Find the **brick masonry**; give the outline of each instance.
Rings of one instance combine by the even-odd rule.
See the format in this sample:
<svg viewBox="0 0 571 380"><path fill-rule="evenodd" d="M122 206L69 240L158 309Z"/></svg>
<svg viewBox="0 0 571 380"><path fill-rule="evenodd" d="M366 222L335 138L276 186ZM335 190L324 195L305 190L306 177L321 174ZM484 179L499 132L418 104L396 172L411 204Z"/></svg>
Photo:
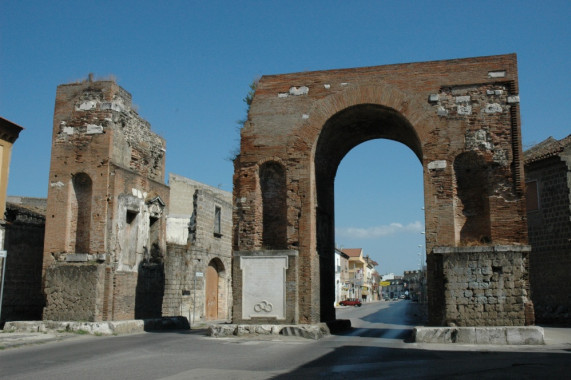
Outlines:
<svg viewBox="0 0 571 380"><path fill-rule="evenodd" d="M164 291L164 285L154 271L143 267L148 264L161 267L166 250L165 228L168 209L168 187L163 184L165 159L165 141L150 130L150 125L138 115L132 106L131 95L112 81L94 81L90 79L82 82L58 86L55 105L43 261L43 289L46 298L43 319L95 321L137 318L139 311L145 315L160 315L160 303L154 312L149 311L157 301L156 288L160 292ZM149 281L153 286L144 286L143 281ZM142 290L153 288L148 295Z"/></svg>
<svg viewBox="0 0 571 380"><path fill-rule="evenodd" d="M571 271L571 135L561 140L550 138L525 151L525 172L529 196L528 215L529 240L532 247L530 257L530 270L531 296L535 306L537 322L571 325L571 283L568 278Z"/></svg>
<svg viewBox="0 0 571 380"><path fill-rule="evenodd" d="M520 131L517 62L515 54L497 56L266 76L260 80L244 127L241 132L241 151L235 162L234 185L233 250L252 253L285 249L299 251L295 270L297 275L295 297L287 306L295 311L296 323L314 323L334 319L333 257L334 247L334 179L337 168L343 157L355 146L370 139L385 138L401 142L414 152L424 166L424 183L427 249L429 257L434 247L525 245L527 241L522 153ZM445 312L452 300L446 298L436 276L431 278L429 267L428 294L434 323L443 325ZM239 278L234 277L234 300L241 299ZM286 225L284 244L280 224L271 220L284 220ZM269 208L275 214L269 222L264 210ZM518 306L522 310L533 306L523 300ZM279 207L281 194L285 194L285 207ZM282 192L275 186L284 183ZM473 317L465 322L476 323Z"/></svg>

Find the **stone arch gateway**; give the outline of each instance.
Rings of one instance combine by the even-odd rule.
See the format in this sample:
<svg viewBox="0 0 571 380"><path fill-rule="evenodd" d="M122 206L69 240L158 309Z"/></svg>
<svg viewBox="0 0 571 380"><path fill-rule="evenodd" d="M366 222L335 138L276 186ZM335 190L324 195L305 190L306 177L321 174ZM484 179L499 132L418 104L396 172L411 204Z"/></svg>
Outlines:
<svg viewBox="0 0 571 380"><path fill-rule="evenodd" d="M368 140L382 138L398 141L409 147L422 163L425 203L429 323L435 325L479 326L484 325L525 325L533 322L533 307L528 298L528 254L519 112L517 61L515 54L497 56L266 76L260 79L241 137L240 155L235 159L234 190L233 290L234 300L233 319L235 323L316 323L335 319L334 300L334 179L339 163L352 148Z"/></svg>

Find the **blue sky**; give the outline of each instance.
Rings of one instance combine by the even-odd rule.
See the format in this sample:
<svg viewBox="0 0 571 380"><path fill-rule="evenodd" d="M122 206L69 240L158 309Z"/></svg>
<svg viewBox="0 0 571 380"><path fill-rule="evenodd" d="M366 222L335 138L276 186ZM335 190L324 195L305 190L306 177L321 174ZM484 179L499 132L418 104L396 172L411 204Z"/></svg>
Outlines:
<svg viewBox="0 0 571 380"><path fill-rule="evenodd" d="M97 79L113 75L121 86L131 93L140 115L150 122L153 130L167 139L167 170L231 192L233 168L228 158L238 145L237 120L245 117L244 97L253 78L263 75L514 53L518 54L523 144L527 147L550 136L560 139L571 133L567 111L570 103L570 1L238 1L24 1L4 0L0 6L0 115L26 128L14 147L8 191L10 195L45 197L47 193L54 99L57 85L85 78L91 71ZM384 273L418 268L418 245L423 245L423 203L422 166L409 148L395 142L379 140L360 144L341 163L336 180L336 210L337 244L347 248L360 247L379 263L378 271Z"/></svg>

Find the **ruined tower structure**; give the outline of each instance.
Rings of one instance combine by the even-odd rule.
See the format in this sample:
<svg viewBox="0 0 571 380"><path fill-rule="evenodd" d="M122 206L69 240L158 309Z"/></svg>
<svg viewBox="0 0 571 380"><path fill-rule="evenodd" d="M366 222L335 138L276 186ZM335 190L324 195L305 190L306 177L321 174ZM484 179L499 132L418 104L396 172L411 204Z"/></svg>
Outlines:
<svg viewBox="0 0 571 380"><path fill-rule="evenodd" d="M477 326L488 325L524 325L532 322L533 307L529 297L527 234L519 111L519 97L516 54L497 56L266 76L259 81L241 137L241 151L234 164L233 318L235 323L315 323L335 319L334 300L334 253L335 249L334 180L339 163L352 148L371 139L390 139L406 145L417 157L423 168L428 281L429 324L437 325ZM363 173L375 176L375 168L363 162Z"/></svg>
<svg viewBox="0 0 571 380"><path fill-rule="evenodd" d="M44 320L77 320L94 321L119 320L160 316L164 289L163 259L166 248L166 219L168 188L164 183L165 155L165 140L151 131L149 123L142 119L132 107L131 95L113 81L92 81L91 77L86 81L58 86L55 104L43 264L43 289L46 299L43 315Z"/></svg>

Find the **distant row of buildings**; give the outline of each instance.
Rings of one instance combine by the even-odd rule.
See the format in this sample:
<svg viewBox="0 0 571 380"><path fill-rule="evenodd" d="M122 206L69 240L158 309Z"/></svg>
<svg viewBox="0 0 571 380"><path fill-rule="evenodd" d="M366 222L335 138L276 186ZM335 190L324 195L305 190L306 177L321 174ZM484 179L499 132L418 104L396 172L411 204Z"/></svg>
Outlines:
<svg viewBox="0 0 571 380"><path fill-rule="evenodd" d="M341 249L335 248L335 304L347 299L358 299L362 302L370 302L385 299L404 298L426 303L426 271L418 270L404 271L403 275L387 274L381 276L376 269L378 264L367 255L363 255L363 248L345 248Z"/></svg>
<svg viewBox="0 0 571 380"><path fill-rule="evenodd" d="M364 302L370 302L380 299L380 290L379 288L380 276L375 268L378 264L367 255L363 255L363 248L347 248L341 249L335 248L335 303L337 304L341 301L347 299L358 299Z"/></svg>

